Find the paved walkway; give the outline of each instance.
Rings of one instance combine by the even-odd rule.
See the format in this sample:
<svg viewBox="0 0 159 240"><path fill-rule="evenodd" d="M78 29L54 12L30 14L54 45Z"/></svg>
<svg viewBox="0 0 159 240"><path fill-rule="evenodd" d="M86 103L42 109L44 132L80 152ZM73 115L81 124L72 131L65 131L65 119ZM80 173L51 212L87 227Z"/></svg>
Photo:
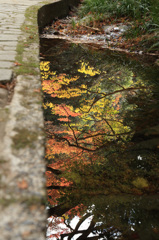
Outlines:
<svg viewBox="0 0 159 240"><path fill-rule="evenodd" d="M3 82L10 81L10 80L12 76L12 68L15 58L16 53L16 49L18 38L21 33L20 27L24 21L24 15L25 11L29 6L34 5L42 1L38 0L0 0L0 81L5 81Z"/></svg>

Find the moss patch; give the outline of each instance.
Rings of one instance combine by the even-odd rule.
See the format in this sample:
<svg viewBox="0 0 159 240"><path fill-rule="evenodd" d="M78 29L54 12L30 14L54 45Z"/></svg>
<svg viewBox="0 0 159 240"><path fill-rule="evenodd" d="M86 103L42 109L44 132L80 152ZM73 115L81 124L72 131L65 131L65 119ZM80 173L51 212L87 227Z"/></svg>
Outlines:
<svg viewBox="0 0 159 240"><path fill-rule="evenodd" d="M10 205L11 204L15 203L17 200L14 198L9 199L1 198L0 201L0 205L3 205L1 206L6 207Z"/></svg>
<svg viewBox="0 0 159 240"><path fill-rule="evenodd" d="M36 207L38 207L38 205L42 205L40 206L45 205L46 205L46 197L39 197L33 196L27 199L24 199L24 200L28 206L31 206L35 204Z"/></svg>
<svg viewBox="0 0 159 240"><path fill-rule="evenodd" d="M43 206L46 204L46 199L42 197L37 197L33 196L28 198L23 197L21 198L17 197L19 198L12 197L9 199L4 198L0 198L0 205L4 207L6 207L12 204L17 203L18 200L19 204L23 203L24 204L25 202L26 206L31 207L29 206L35 205L37 209L38 208L40 204L41 208Z"/></svg>
<svg viewBox="0 0 159 240"><path fill-rule="evenodd" d="M37 17L38 9L45 4L51 3L55 1L42 1L40 4L32 6L27 9L25 13L25 22L22 24L21 29L22 34L18 41L17 48L16 47L17 54L15 59L18 64L17 65L13 70L16 75L26 75L24 74L33 75L39 75L39 67L38 60L36 57L37 54L34 53L34 51L39 51L39 35L38 30ZM32 45L34 45L37 44L37 47L34 49L30 49Z"/></svg>
<svg viewBox="0 0 159 240"><path fill-rule="evenodd" d="M14 69L14 72L18 75L25 74L34 75L38 75L39 73L39 67L37 59L34 59L36 55L34 52L30 51L27 52L32 44L38 44L39 39L38 32L37 19L36 15L39 7L37 6L31 6L26 10L25 17L25 22L21 25L22 36L19 40L16 51L17 51L16 62L18 62L18 67L17 65Z"/></svg>
<svg viewBox="0 0 159 240"><path fill-rule="evenodd" d="M16 149L24 148L26 147L35 148L35 143L33 143L37 140L38 136L37 132L29 131L28 129L22 128L24 129L20 129L16 130L17 132L15 136L13 137L12 138L13 142L12 147Z"/></svg>
<svg viewBox="0 0 159 240"><path fill-rule="evenodd" d="M0 159L0 164L3 164L7 162L7 161L1 158Z"/></svg>

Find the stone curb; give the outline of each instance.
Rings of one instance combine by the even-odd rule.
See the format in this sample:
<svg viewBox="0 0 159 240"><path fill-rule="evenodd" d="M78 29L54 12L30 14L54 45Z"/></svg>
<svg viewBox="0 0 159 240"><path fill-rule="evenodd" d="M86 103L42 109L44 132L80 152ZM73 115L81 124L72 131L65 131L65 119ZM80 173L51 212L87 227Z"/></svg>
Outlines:
<svg viewBox="0 0 159 240"><path fill-rule="evenodd" d="M38 37L37 14L38 12L39 33L44 26L48 24L56 17L63 17L67 15L69 10L69 5L75 5L80 1L72 0L68 0L54 1L54 4L50 0L31 7L26 10L26 18L21 15L21 22L23 25L20 36L18 26L14 25L17 33L10 38L9 42L6 37L9 33L7 32L5 37L1 36L0 42L6 44L0 50L0 60L1 64L0 71L0 84L5 87L0 88L0 219L1 217L0 225L1 239L6 240L45 240L46 217L47 218L45 207L46 200L45 179L44 143L45 141L43 126L42 95L40 92L41 87L39 67L39 42ZM19 8L25 9L30 6L40 1L25 0L25 7L20 4ZM9 103L8 100L10 88L15 81L16 83L12 99ZM3 52L6 48L9 51L5 58ZM17 66L13 67L13 61L17 61ZM12 6L10 12L14 11L16 6ZM18 6L18 1L14 0L15 5ZM17 46L17 54L14 53ZM5 0L9 2L13 0Z"/></svg>

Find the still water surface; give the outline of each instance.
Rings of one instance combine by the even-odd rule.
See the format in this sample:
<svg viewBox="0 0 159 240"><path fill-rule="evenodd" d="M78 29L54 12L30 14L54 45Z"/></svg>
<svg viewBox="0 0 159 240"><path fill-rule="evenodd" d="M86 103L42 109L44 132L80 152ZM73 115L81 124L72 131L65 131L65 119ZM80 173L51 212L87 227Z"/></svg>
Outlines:
<svg viewBox="0 0 159 240"><path fill-rule="evenodd" d="M158 196L159 186L159 80L159 70L155 67L153 58L133 57L111 52L107 50L95 50L83 44L73 44L61 39L43 40L41 42L41 54L43 58L40 65L41 69L42 87L44 95L44 105L45 126L47 138L46 147L46 158L48 165L46 173L47 179L48 203L49 208L48 212L50 217L48 222L47 239L77 239L81 240L112 239L129 240L133 239L146 240L159 240L159 200Z"/></svg>

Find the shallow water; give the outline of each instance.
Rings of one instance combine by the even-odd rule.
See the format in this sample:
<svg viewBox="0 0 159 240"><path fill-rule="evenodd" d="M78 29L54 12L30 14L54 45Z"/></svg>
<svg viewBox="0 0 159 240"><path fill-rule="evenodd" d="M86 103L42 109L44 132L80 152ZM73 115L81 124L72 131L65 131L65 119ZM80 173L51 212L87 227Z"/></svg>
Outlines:
<svg viewBox="0 0 159 240"><path fill-rule="evenodd" d="M148 240L159 239L159 201L158 197L159 173L158 163L159 147L159 126L158 122L159 116L158 106L159 96L159 71L154 64L155 59L138 58L111 52L107 50L93 50L85 44L73 44L61 39L48 40L43 38L41 45L41 74L44 97L44 113L47 138L46 149L46 159L48 163L47 175L48 207L49 221L47 235L47 239L139 239Z"/></svg>

